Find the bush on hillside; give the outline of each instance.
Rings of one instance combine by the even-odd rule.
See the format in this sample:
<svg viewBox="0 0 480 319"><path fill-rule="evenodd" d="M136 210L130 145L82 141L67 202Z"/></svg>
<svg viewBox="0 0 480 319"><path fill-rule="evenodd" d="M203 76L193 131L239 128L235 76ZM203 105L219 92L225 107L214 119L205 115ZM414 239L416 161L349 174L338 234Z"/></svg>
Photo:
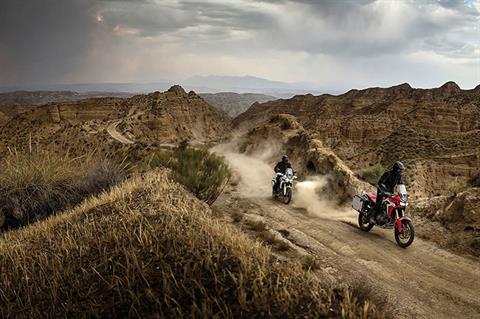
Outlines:
<svg viewBox="0 0 480 319"><path fill-rule="evenodd" d="M0 215L6 217L8 227L23 225L71 207L79 203L86 197L100 192L121 181L124 176L123 169L118 165L106 160L99 160L90 155L74 158L52 154L47 152L27 153L12 150L0 163Z"/></svg>
<svg viewBox="0 0 480 319"><path fill-rule="evenodd" d="M212 205L221 193L231 177L230 169L223 159L215 155L204 149L196 149L185 147L180 147L174 150L160 150L153 154L148 163L148 168L153 168L161 166L171 169L174 180L182 184L198 198L206 202L207 204Z"/></svg>
<svg viewBox="0 0 480 319"><path fill-rule="evenodd" d="M371 184L376 185L381 176L385 173L385 168L380 164L375 164L377 165L370 166L365 168L360 172L359 177Z"/></svg>
<svg viewBox="0 0 480 319"><path fill-rule="evenodd" d="M471 187L480 187L480 173L478 173L474 175L469 179L469 182L468 182Z"/></svg>

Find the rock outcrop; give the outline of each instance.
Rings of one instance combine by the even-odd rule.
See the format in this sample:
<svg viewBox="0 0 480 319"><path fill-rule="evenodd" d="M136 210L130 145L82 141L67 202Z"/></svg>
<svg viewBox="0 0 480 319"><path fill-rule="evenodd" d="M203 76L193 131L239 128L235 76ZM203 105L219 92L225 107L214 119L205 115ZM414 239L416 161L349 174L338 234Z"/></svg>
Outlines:
<svg viewBox="0 0 480 319"><path fill-rule="evenodd" d="M451 196L440 196L432 198L420 200L414 203L411 211L416 221L418 233L423 237L434 241L441 246L446 247L458 252L467 253L480 256L480 188L477 187L466 190Z"/></svg>
<svg viewBox="0 0 480 319"><path fill-rule="evenodd" d="M176 144L182 140L187 140L193 144L206 144L224 137L230 132L230 119L222 112L209 105L199 96L193 92L187 93L179 86L174 86L164 93L156 92L146 95L137 95L127 99L115 98L96 98L77 101L59 102L53 102L42 106L22 108L21 112L6 114L6 118L0 134L0 152L5 150L9 147L24 148L31 142L40 147L48 147L60 152L65 151L81 153L94 150L108 152L120 148L118 140L112 138L107 131L108 126L115 122L115 128L118 133L142 145L153 145Z"/></svg>
<svg viewBox="0 0 480 319"><path fill-rule="evenodd" d="M415 89L406 83L388 88L371 88L363 90L352 90L339 96L325 95L318 96L306 95L254 105L234 119L234 126L241 130L248 130L268 122L273 115L287 114L293 117L308 132L316 134L319 139L352 169L360 169L378 163L388 168L397 159L405 161L408 167L407 178L412 183L414 193L418 196L430 196L443 193L454 183L465 183L473 174L477 173L480 165L480 96L476 90L462 90L453 82L447 82L439 88L431 89Z"/></svg>
<svg viewBox="0 0 480 319"><path fill-rule="evenodd" d="M327 147L319 140L315 134L308 133L296 120L294 116L286 114L279 114L271 117L270 121L261 125L251 128L245 136L240 144L240 150L248 154L257 154L259 153L268 154L268 158L263 158L272 163L283 154L288 154L294 164L294 168L301 177L308 175L323 175L327 176L328 184L322 192L324 196L334 200L339 204L343 204L351 200L353 195L363 190L373 190L372 186L358 179L350 169L332 150Z"/></svg>

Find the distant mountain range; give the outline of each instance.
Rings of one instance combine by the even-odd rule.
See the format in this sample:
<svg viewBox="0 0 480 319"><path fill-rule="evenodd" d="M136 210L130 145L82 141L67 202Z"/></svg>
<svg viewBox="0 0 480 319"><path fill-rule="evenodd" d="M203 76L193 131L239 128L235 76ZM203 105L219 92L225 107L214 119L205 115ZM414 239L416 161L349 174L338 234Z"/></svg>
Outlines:
<svg viewBox="0 0 480 319"><path fill-rule="evenodd" d="M289 83L270 80L252 76L220 76L210 75L208 76L194 76L182 81L168 81L141 83L134 82L130 83L91 83L69 84L51 84L16 86L0 86L0 92L25 91L72 91L81 93L90 92L114 92L143 93L158 91L164 91L175 84L179 84L186 89L195 91L197 93L216 93L220 92L251 93L265 94L279 98L287 98L297 95L310 93L316 95L326 93L335 94L339 94L344 92L322 88L310 83L299 82L295 83Z"/></svg>
<svg viewBox="0 0 480 319"><path fill-rule="evenodd" d="M288 98L297 95L310 93L315 95L319 95L324 93L339 94L344 92L317 87L315 84L303 82L289 83L270 80L252 76L219 76L212 75L208 76L194 76L189 78L182 82L183 86L201 93L231 92L240 93L255 93L264 94L281 98Z"/></svg>
<svg viewBox="0 0 480 319"><path fill-rule="evenodd" d="M83 99L92 98L109 97L126 98L132 96L132 93L112 92L82 92L82 93L70 91L13 91L15 92L0 93L0 105L8 105L12 106L17 105L43 105L51 102L70 101L75 101Z"/></svg>

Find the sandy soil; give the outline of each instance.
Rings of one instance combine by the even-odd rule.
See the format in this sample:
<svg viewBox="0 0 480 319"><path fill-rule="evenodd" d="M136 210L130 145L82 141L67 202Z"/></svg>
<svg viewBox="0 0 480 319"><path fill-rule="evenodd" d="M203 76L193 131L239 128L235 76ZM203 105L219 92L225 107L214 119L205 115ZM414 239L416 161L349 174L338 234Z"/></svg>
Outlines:
<svg viewBox="0 0 480 319"><path fill-rule="evenodd" d="M368 233L362 232L357 225L357 214L350 208L337 208L326 199L320 199L315 190L324 184L321 176L306 181L300 181L295 188L293 202L288 206L272 199L270 185L274 170L260 157L254 158L236 153L227 147L214 147L214 151L226 157L231 166L240 177L240 182L233 191L223 195L216 205L225 211L236 209L244 214L246 218L252 218L264 221L271 230L277 231L297 249L316 258L323 272L331 276L332 280L338 283L345 282L358 283L372 294L374 300L385 305L389 316L396 318L480 318L480 260L462 257L440 249L431 243L417 238L409 248L403 249L396 245L392 230L375 227Z"/></svg>

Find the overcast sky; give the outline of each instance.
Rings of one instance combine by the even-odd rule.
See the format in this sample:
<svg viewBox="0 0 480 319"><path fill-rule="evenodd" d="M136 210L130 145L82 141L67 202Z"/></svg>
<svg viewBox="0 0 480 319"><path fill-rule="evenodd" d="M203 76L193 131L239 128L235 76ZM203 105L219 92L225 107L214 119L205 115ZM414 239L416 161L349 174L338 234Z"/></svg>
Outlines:
<svg viewBox="0 0 480 319"><path fill-rule="evenodd" d="M348 1L266 0L262 1L240 0L138 0L134 1L110 0L0 0L0 85L22 85L44 83L140 82L181 80L194 75L250 75L286 82L312 82L320 87L335 88L386 86L407 82L416 87L434 87L452 79L465 89L480 84L480 1L446 0L356 0Z"/></svg>

